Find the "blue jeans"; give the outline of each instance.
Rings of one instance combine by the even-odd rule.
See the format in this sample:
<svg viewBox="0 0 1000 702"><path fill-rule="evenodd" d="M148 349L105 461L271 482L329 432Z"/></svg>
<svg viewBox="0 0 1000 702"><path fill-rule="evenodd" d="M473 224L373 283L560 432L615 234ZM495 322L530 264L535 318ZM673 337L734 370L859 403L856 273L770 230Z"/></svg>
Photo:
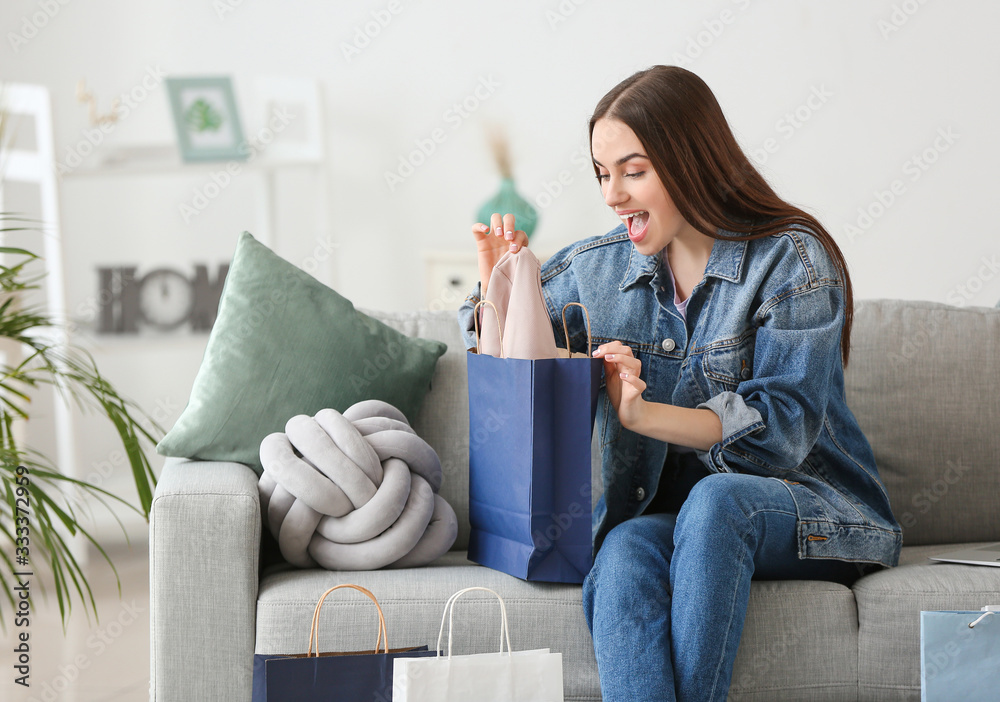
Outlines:
<svg viewBox="0 0 1000 702"><path fill-rule="evenodd" d="M647 513L621 523L610 531L583 586L583 607L593 639L604 702L726 700L749 599L751 578L828 580L849 583L861 574L856 564L835 560L802 560L797 557L795 504L780 479L733 473L714 473L697 480L677 512Z"/></svg>

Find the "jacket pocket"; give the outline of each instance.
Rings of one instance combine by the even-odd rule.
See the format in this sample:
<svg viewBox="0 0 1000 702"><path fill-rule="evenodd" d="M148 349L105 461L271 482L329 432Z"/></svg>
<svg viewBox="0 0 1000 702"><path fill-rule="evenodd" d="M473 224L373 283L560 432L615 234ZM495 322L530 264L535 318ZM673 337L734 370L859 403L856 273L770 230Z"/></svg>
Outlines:
<svg viewBox="0 0 1000 702"><path fill-rule="evenodd" d="M710 392L711 396L727 391L734 392L740 383L749 380L753 377L753 365L755 336L753 330L747 330L741 336L713 343L702 355L702 367Z"/></svg>

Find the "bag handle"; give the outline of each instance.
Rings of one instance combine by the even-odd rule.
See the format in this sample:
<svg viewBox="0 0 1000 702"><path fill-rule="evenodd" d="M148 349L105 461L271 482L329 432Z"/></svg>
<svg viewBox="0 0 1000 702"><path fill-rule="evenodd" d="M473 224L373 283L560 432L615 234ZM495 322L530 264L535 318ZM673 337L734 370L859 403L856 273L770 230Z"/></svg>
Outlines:
<svg viewBox="0 0 1000 702"><path fill-rule="evenodd" d="M986 611L974 621L967 626L971 629L973 628L989 615L996 614L996 611Z"/></svg>
<svg viewBox="0 0 1000 702"><path fill-rule="evenodd" d="M590 355L592 351L592 340L591 327L589 313L585 305L578 302L570 302L563 306L562 311L562 318L564 334L566 341L567 358L571 358L570 341L566 316L566 308L573 306L579 306L583 311L586 319L587 339L587 354ZM483 299L476 303L474 307L473 314L474 328L477 342L477 354L481 353L481 345L478 310L481 305L486 304L493 308L497 322L498 330L498 336L500 343L500 357L504 357L503 348L503 335L498 314L497 309L493 302L488 300Z"/></svg>
<svg viewBox="0 0 1000 702"><path fill-rule="evenodd" d="M483 591L493 594L499 601L501 613L501 626L499 652L503 653L504 642L506 642L507 654L510 655L511 651L507 614L504 601L496 591L484 587L476 586L462 589L452 595L445 604L437 645L437 656L441 657L441 642L443 635L445 618L448 618L448 658L450 659L452 655L453 613L454 606L459 597L471 591Z"/></svg>
<svg viewBox="0 0 1000 702"><path fill-rule="evenodd" d="M587 331L587 353L590 357L592 353L592 340L589 313L584 305L578 302L569 302L562 309L562 318L564 333L566 338L567 358L571 358L570 341L566 316L566 309L571 306L578 306L582 308L585 314Z"/></svg>
<svg viewBox="0 0 1000 702"><path fill-rule="evenodd" d="M311 656L314 637L316 642L316 656L319 657L319 616L324 601L328 595L336 590L344 588L353 589L362 593L372 600L378 610L379 629L374 651L378 653L379 643L383 643L383 652L388 653L387 633L383 611L374 595L367 589L358 585L350 584L340 584L325 591L319 599L315 607L312 621L307 656Z"/></svg>
<svg viewBox="0 0 1000 702"><path fill-rule="evenodd" d="M499 318L499 314L495 305L492 301L483 299L476 303L473 312L474 327L476 336L477 347L477 354L481 354L481 345L480 332L478 322L478 310L481 305L486 304L493 308L497 322L498 330L498 336L500 344L500 357L504 358L503 347L503 335Z"/></svg>

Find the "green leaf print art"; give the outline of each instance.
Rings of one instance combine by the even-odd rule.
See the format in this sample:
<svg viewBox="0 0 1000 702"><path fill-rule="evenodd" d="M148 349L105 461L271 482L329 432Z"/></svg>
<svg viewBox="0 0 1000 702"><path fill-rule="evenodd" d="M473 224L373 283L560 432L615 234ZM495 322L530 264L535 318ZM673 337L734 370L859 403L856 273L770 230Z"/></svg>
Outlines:
<svg viewBox="0 0 1000 702"><path fill-rule="evenodd" d="M199 98L190 105L184 115L185 122L191 130L196 132L217 131L222 125L224 120L222 115L213 105L203 98Z"/></svg>

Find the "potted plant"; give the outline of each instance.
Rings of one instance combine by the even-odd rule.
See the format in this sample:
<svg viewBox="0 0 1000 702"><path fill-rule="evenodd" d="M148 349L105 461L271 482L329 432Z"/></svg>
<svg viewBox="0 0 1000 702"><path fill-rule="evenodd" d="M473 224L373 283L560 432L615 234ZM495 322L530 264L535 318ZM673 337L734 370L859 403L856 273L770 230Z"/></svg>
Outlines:
<svg viewBox="0 0 1000 702"><path fill-rule="evenodd" d="M143 445L157 443L151 432L163 432L134 402L124 398L100 372L90 354L69 342L60 343L57 325L43 310L33 307L25 296L38 287L40 276L31 272L30 263L38 257L24 248L0 247L0 337L20 346L22 358L14 362L0 361L0 567L0 627L6 629L4 610L9 603L17 611L15 572L37 572L37 565L44 563L49 571L64 628L70 613L75 590L87 614L91 608L97 617L96 602L85 574L69 543L77 534L92 544L119 577L108 554L81 523L81 497L91 496L111 510L113 502L137 511L148 519L155 479ZM127 456L138 495L138 507L100 487L65 475L44 455L22 444L17 423L31 421L31 400L45 387L53 387L64 399L79 408L103 414L115 428ZM0 237L6 239L10 232L35 230L38 223L11 213L0 212ZM10 121L0 107L0 181L3 177L4 130Z"/></svg>

